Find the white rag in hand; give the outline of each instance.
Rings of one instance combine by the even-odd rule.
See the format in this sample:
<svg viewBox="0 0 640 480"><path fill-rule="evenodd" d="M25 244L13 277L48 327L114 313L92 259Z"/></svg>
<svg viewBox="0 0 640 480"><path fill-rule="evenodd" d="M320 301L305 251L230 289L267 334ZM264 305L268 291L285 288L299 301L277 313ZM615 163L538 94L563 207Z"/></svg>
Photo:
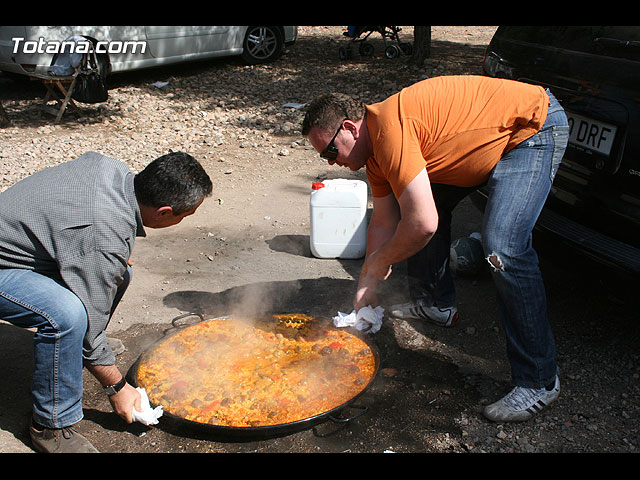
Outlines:
<svg viewBox="0 0 640 480"><path fill-rule="evenodd" d="M380 306L373 308L370 306L362 307L357 313L354 309L349 315L339 311L337 316L333 317L333 322L336 327L354 327L358 330L373 333L377 332L381 327L384 314L384 309Z"/></svg>
<svg viewBox="0 0 640 480"><path fill-rule="evenodd" d="M162 417L163 411L162 406L158 406L152 409L147 395L145 389L138 387L136 389L139 393L141 397L141 405L142 411L137 411L134 406L133 411L133 421L137 421L146 425L154 425L159 423L158 418Z"/></svg>

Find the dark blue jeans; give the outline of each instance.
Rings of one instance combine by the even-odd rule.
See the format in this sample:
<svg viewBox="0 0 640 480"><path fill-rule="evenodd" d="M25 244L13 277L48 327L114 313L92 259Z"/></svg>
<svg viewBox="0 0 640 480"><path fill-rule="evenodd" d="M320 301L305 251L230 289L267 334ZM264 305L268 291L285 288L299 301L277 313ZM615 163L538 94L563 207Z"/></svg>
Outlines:
<svg viewBox="0 0 640 480"><path fill-rule="evenodd" d="M33 418L41 425L51 428L60 428L70 426L83 418L82 407L83 383L83 343L88 323L86 311L81 300L65 286L57 281L29 270L15 269L0 269L0 318L20 327L37 329L34 335L34 370L32 382ZM111 310L112 315L130 282L132 271L130 266L122 284L118 288Z"/></svg>
<svg viewBox="0 0 640 480"><path fill-rule="evenodd" d="M513 384L524 387L539 388L552 382L558 372L555 360L555 343L547 315L546 295L536 253L532 246L532 231L546 200L567 145L569 128L565 113L553 95L548 92L550 102L546 122L539 132L503 156L492 172L486 186L488 198L483 217L482 234L484 252L490 265L497 292L497 300L507 339L507 352L511 367ZM434 184L432 188L439 216L439 228L425 249L408 260L409 287L412 300L420 300L443 307L456 306L455 284L448 267L450 243L451 212L459 202L474 189Z"/></svg>

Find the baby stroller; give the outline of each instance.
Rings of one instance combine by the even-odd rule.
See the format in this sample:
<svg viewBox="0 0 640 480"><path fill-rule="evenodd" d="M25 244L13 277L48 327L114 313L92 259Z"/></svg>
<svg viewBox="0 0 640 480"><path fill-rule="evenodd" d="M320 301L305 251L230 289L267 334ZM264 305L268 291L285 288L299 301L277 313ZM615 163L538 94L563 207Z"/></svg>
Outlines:
<svg viewBox="0 0 640 480"><path fill-rule="evenodd" d="M380 34L384 43L385 52L385 56L390 59L396 58L400 55L411 55L413 46L409 43L401 42L398 34L402 28L395 26L349 26L343 35L352 39L348 45L339 47L339 56L341 60L351 59L353 55L352 45L359 44L358 52L362 56L372 56L374 52L374 45L367 41L370 35L376 32ZM395 43L389 44L388 40Z"/></svg>

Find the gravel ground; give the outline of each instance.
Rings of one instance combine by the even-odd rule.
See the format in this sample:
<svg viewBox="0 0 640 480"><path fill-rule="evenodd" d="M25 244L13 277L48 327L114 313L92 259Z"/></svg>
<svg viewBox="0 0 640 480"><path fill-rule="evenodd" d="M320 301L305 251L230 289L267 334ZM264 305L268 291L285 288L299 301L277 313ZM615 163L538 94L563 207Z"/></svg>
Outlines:
<svg viewBox="0 0 640 480"><path fill-rule="evenodd" d="M481 74L482 54L496 27L433 27L433 55L422 68L408 67L402 58L390 61L380 57L338 62L337 49L344 41L341 27L300 27L298 42L274 65L244 66L232 58L112 76L109 102L98 105L81 105L82 115L65 114L61 125L55 125L36 105L42 93L37 84L17 85L0 75L0 98L12 124L0 130L0 191L35 171L76 157L90 149L124 160L135 171L177 145L216 169L215 183L249 188L247 178L257 179L270 162L281 159L283 175L298 175L293 159L309 149L298 133L302 111L281 107L287 103L305 103L321 92L342 91L373 103L422 78L450 74ZM565 259L544 260L552 274L547 281L550 293L550 304L562 319L554 327L559 338L559 360L562 370L563 392L560 400L543 415L523 424L490 424L479 415L480 405L493 401L508 390L508 373L503 363L485 376L478 374L477 359L503 356L501 341L465 348L457 345L478 342L485 331L497 336L501 328L494 323L480 324L465 323L454 331L428 328L418 333L404 322L387 321L384 331L406 341L404 347L434 352L455 364L459 390L473 392L469 397L478 403L451 412L452 429L423 429L424 438L418 448L397 446L396 451L465 452L637 452L639 447L639 385L640 367L637 299L630 300L604 280L592 281L594 270L578 274L573 263L568 273ZM417 380L429 376L408 365L395 365L392 359L380 375L384 387L402 386L419 397L426 387ZM477 296L491 282L482 278L473 281L461 280L461 288L474 290ZM454 398L458 391L452 384L440 383L436 398ZM405 27L401 35L411 41L412 27ZM489 350L487 355L471 355L472 348ZM155 81L169 82L163 89L152 85ZM386 336L380 336L384 351Z"/></svg>
<svg viewBox="0 0 640 480"><path fill-rule="evenodd" d="M36 82L18 86L0 75L0 98L12 122L11 126L0 130L0 190L38 170L78 156L91 149L126 161L134 171L141 169L150 161L176 145L205 159L220 159L215 148L231 143L244 147L260 146L267 155L287 155L287 146L273 151L274 138L293 135L292 149L301 142L298 134L302 113L296 110L280 108L287 103L307 103L310 91L315 95L334 90L352 94L368 102L380 101L403 87L428 76L461 73L479 73L483 47L490 39L495 27L434 27L433 40L443 39L439 58L428 60L424 68L409 68L400 60L394 64L380 56L382 48L379 36L371 36L379 56L342 63L338 61L338 47L348 41L342 37L343 27L299 27L298 41L280 62L271 65L245 66L232 60L204 62L111 76L108 102L96 106L79 104L83 114L66 113L61 124L53 125L52 117L40 111L37 101L42 89ZM404 27L400 34L403 41L413 41L412 27ZM156 81L170 82L164 89L151 86ZM468 48L461 50L455 47L461 42L468 43Z"/></svg>

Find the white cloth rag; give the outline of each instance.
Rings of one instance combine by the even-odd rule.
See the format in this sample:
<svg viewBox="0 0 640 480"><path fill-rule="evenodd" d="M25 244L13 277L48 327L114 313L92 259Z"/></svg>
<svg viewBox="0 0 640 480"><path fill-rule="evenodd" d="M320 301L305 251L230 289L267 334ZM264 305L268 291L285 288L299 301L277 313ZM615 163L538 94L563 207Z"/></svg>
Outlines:
<svg viewBox="0 0 640 480"><path fill-rule="evenodd" d="M145 389L138 387L136 389L141 396L141 405L142 411L137 411L135 407L133 409L133 421L137 421L146 425L154 425L159 423L158 418L162 417L163 411L162 406L158 406L152 409L147 395Z"/></svg>
<svg viewBox="0 0 640 480"><path fill-rule="evenodd" d="M366 306L357 311L354 310L348 314L339 311L337 316L333 317L333 322L336 327L353 327L361 331L365 331L368 333L375 333L382 327L382 319L384 315L384 310L380 305L374 308L370 306Z"/></svg>

